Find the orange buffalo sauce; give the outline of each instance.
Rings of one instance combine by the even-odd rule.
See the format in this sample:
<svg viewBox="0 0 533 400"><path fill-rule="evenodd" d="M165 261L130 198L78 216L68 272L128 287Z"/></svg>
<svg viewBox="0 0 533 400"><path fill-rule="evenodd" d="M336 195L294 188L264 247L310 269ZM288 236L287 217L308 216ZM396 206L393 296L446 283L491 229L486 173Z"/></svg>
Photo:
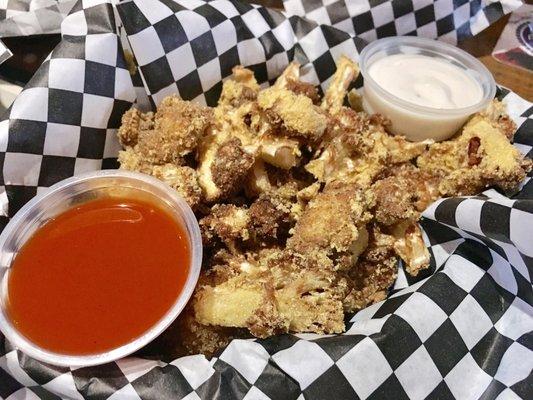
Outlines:
<svg viewBox="0 0 533 400"><path fill-rule="evenodd" d="M65 354L85 355L106 351L127 343L140 336L162 318L175 302L185 284L190 264L190 248L185 230L170 214L152 203L122 198L107 198L86 203L66 211L44 225L25 243L13 262L8 281L7 311L16 328L31 341L45 349Z"/></svg>

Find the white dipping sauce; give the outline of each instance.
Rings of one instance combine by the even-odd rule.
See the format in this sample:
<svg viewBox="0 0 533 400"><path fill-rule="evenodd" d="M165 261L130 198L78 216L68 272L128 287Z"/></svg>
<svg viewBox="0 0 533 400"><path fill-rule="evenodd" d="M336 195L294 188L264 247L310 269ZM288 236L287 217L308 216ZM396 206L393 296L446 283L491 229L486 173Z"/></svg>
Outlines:
<svg viewBox="0 0 533 400"><path fill-rule="evenodd" d="M364 81L362 104L367 113L380 113L391 121L390 133L404 136L411 141L422 141L428 139L440 141L450 138L458 132L471 115L485 108L493 98L496 90L494 79L485 66L472 56L454 46L434 40L408 36L400 36L379 39L368 44L361 52L359 61Z"/></svg>
<svg viewBox="0 0 533 400"><path fill-rule="evenodd" d="M476 104L483 98L483 92L481 86L464 70L445 60L416 54L397 54L382 58L371 64L368 69L368 73L377 84L388 92L404 100L417 105L440 109L454 109L466 107Z"/></svg>

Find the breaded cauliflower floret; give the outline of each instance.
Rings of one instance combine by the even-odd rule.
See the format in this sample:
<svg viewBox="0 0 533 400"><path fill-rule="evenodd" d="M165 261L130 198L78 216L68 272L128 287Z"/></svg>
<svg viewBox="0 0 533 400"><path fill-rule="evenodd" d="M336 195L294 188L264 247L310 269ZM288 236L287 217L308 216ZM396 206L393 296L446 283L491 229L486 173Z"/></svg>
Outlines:
<svg viewBox="0 0 533 400"><path fill-rule="evenodd" d="M392 225L404 220L418 220L419 214L415 207L416 196L416 192L409 187L406 181L395 176L391 176L384 179L377 181L372 187L375 198L376 204L374 212L376 221L385 225Z"/></svg>
<svg viewBox="0 0 533 400"><path fill-rule="evenodd" d="M220 98L218 104L221 106L238 107L244 104L255 100L260 89L252 71L241 66L237 66L232 69L233 74L232 79L229 79L224 82Z"/></svg>
<svg viewBox="0 0 533 400"><path fill-rule="evenodd" d="M240 139L234 137L232 138L218 132L214 132L202 141L199 150L199 160L200 164L198 169L200 186L202 187L205 200L209 203L225 199L229 197L241 189L255 160L254 156L248 153L242 148Z"/></svg>
<svg viewBox="0 0 533 400"><path fill-rule="evenodd" d="M283 88L271 87L260 92L258 96L257 102L260 108L266 112L271 124L280 126L283 134L287 136L300 138L312 141L318 141L321 137L326 129L328 122L327 116L321 111L319 107L315 106L309 97L295 93L288 89Z"/></svg>
<svg viewBox="0 0 533 400"><path fill-rule="evenodd" d="M368 211L372 203L372 198L355 186L338 183L329 186L311 201L299 219L293 230L293 236L286 242L289 248L301 253L306 253L313 250L321 250L339 261L338 267L343 269L351 267L365 248L367 244L367 234L365 226L372 216Z"/></svg>
<svg viewBox="0 0 533 400"><path fill-rule="evenodd" d="M350 312L356 311L374 303L385 299L389 288L393 285L397 275L398 262L394 248L394 240L391 236L383 234L376 225L369 226L369 243L367 248L361 256L356 266L347 272L349 291L343 302L345 311Z"/></svg>
<svg viewBox="0 0 533 400"><path fill-rule="evenodd" d="M125 113L122 119L122 125L118 132L118 136L121 143L127 150L133 150L141 160L143 164L160 165L171 163L178 165L183 164L183 157L195 150L201 137L205 134L206 130L212 121L212 111L208 108L171 96L164 99L158 108L157 112L144 114L134 108Z"/></svg>
<svg viewBox="0 0 533 400"><path fill-rule="evenodd" d="M147 174L151 174L153 169L153 165L145 160L140 154L136 152L131 148L126 148L126 150L119 151L118 158L120 165L120 169L131 171L139 172Z"/></svg>
<svg viewBox="0 0 533 400"><path fill-rule="evenodd" d="M250 218L248 209L230 204L217 204L212 207L210 214L203 218L199 222L202 233L204 245L209 246L214 246L219 241L225 244L231 251L236 252L239 245L250 238L249 228L250 222Z"/></svg>
<svg viewBox="0 0 533 400"><path fill-rule="evenodd" d="M479 119L484 119L490 122L495 128L499 130L510 140L512 139L516 130L516 125L507 113L506 104L496 99L494 99L489 105L486 109L481 112L473 117L471 123L475 123Z"/></svg>
<svg viewBox="0 0 533 400"><path fill-rule="evenodd" d="M400 186L407 187L409 192L412 193L413 204L417 211L420 212L424 211L428 206L440 197L438 186L440 179L430 174L426 171L421 170L411 163L407 162L393 167L386 170L382 176L382 178L393 177L394 181L399 183ZM385 191L382 195L386 195Z"/></svg>
<svg viewBox="0 0 533 400"><path fill-rule="evenodd" d="M496 186L505 191L512 191L524 180L527 173L531 168L531 161L526 159L520 154L519 150L510 143L506 133L494 126L492 122L480 114L473 117L464 127L460 135L455 139L431 145L428 151L418 157L417 164L420 169L441 178L439 186L440 194L444 196L463 195L472 195L489 186Z"/></svg>
<svg viewBox="0 0 533 400"><path fill-rule="evenodd" d="M200 323L234 327L246 327L256 337L267 337L273 334L291 331L325 333L339 333L344 329L344 320L342 301L346 293L346 280L339 280L331 268L331 263L327 257L314 254L303 255L287 251L267 251L256 260L249 263L242 263L242 272L215 286L208 285L200 286L194 298L194 306L196 318Z"/></svg>
<svg viewBox="0 0 533 400"><path fill-rule="evenodd" d="M137 144L135 149L149 162L158 165L169 163L182 163L183 157L195 150L201 138L204 134L212 119L212 110L190 102L184 101L176 97L167 97L160 104L154 118L154 129L140 131Z"/></svg>
<svg viewBox="0 0 533 400"><path fill-rule="evenodd" d="M430 254L424 242L421 229L416 221L405 220L392 227L391 232L395 240L394 243L394 249L397 255L404 261L405 269L411 276L416 276L420 270L425 269L429 267L430 259Z"/></svg>
<svg viewBox="0 0 533 400"><path fill-rule="evenodd" d="M175 346L184 349L179 353L174 355L177 357L192 354L202 354L208 357L212 357L216 352L229 344L233 339L246 337L250 335L245 330L218 326L201 324L195 317L193 308L189 305L179 317L177 321L162 335L166 337L172 336L171 341L175 342Z"/></svg>
<svg viewBox="0 0 533 400"><path fill-rule="evenodd" d="M249 209L250 221L250 229L254 242L257 244L277 242L278 240L282 240L288 236L288 232L295 222L292 213L292 201L273 192L269 194L263 194L253 202Z"/></svg>
<svg viewBox="0 0 533 400"><path fill-rule="evenodd" d="M122 116L121 125L118 132L119 142L125 147L131 147L137 144L139 133L139 131L147 130L151 130L154 124L153 120L154 116L152 112L144 113L135 108L131 108Z"/></svg>
<svg viewBox="0 0 533 400"><path fill-rule="evenodd" d="M320 155L308 163L305 168L321 182L330 182L336 180L355 183L362 187L369 187L379 174L391 165L406 162L418 156L426 150L428 142L411 143L401 136L390 136L385 129L387 121L377 116L364 116L344 107L336 115L337 127L329 131L331 136Z"/></svg>
<svg viewBox="0 0 533 400"><path fill-rule="evenodd" d="M192 168L185 166L178 166L171 164L166 164L161 166L154 166L152 170L152 175L161 180L177 191L180 196L188 203L191 208L195 209L200 203L202 199L202 192L198 182L197 172Z"/></svg>
<svg viewBox="0 0 533 400"><path fill-rule="evenodd" d="M321 107L326 110L329 110L330 113L334 114L342 108L347 92L347 90L350 84L359 74L359 67L355 62L342 55L337 63L337 69L327 90L322 101Z"/></svg>
<svg viewBox="0 0 533 400"><path fill-rule="evenodd" d="M314 104L318 104L320 101L318 90L316 87L309 83L300 81L300 64L296 62L291 62L277 79L274 86L278 88L285 88L299 95L303 95L311 99Z"/></svg>

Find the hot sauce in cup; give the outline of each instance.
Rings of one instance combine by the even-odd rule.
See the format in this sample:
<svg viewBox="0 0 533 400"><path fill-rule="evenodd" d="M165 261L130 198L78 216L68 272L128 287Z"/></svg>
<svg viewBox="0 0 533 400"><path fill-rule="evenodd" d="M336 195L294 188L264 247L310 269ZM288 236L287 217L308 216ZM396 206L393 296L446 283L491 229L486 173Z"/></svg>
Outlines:
<svg viewBox="0 0 533 400"><path fill-rule="evenodd" d="M189 271L191 257L188 238L184 227L164 209L151 202L133 198L108 197L83 203L56 216L35 232L23 245L13 261L8 279L7 313L15 328L29 340L44 349L63 354L96 354L116 348L135 339L157 323L172 307L185 285Z"/></svg>

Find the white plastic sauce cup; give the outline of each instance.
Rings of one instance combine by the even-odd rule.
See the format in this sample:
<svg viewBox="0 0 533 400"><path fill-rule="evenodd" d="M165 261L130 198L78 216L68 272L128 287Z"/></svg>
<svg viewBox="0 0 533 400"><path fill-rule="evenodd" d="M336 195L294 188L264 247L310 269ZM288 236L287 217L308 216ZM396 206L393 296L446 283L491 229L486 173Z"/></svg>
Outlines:
<svg viewBox="0 0 533 400"><path fill-rule="evenodd" d="M441 141L449 138L455 134L471 115L485 108L494 97L496 90L496 86L493 76L483 64L467 53L451 45L428 39L407 36L386 38L375 41L366 46L360 54L360 68L364 79L363 100L363 108L369 113L379 113L389 118L392 123L392 133L405 136L408 140L419 141L430 139ZM390 93L376 83L368 72L370 65L380 59L397 54L414 54L437 58L448 62L462 69L480 85L483 93L480 101L468 107L448 109L441 109L413 104Z"/></svg>
<svg viewBox="0 0 533 400"><path fill-rule="evenodd" d="M103 170L80 175L61 181L28 202L10 221L0 236L0 329L9 341L17 348L26 354L38 360L60 366L88 366L101 364L113 361L130 354L146 345L164 331L177 317L183 309L193 292L200 273L202 256L202 240L197 220L187 203L178 195L176 191L154 177L138 173L119 170ZM190 250L190 263L188 276L182 291L177 295L174 303L164 316L153 326L139 337L114 349L97 354L83 355L60 354L40 347L21 334L11 322L6 311L7 289L9 271L16 254L33 233L52 218L81 203L109 196L129 198L138 198L158 204L169 211L184 228L189 240Z"/></svg>

